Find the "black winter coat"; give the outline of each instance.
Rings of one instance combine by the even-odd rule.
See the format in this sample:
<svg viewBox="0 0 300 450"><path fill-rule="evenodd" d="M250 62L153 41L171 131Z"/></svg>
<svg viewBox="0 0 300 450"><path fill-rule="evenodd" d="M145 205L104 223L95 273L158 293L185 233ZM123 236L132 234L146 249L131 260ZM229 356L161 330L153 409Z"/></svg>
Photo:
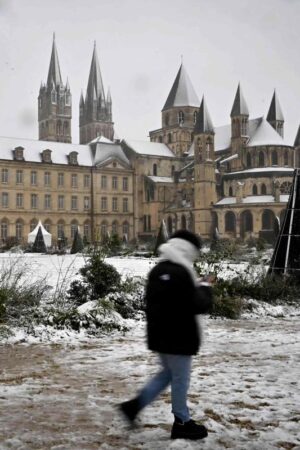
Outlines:
<svg viewBox="0 0 300 450"><path fill-rule="evenodd" d="M148 346L150 350L156 351L162 353L185 355L191 355L196 354L199 349L200 343L200 332L195 315L208 312L212 305L212 289L208 286L202 286L196 287L193 279L187 269L181 265L173 263L169 261L162 261L155 266L150 272L146 289L146 309L148 340Z"/></svg>

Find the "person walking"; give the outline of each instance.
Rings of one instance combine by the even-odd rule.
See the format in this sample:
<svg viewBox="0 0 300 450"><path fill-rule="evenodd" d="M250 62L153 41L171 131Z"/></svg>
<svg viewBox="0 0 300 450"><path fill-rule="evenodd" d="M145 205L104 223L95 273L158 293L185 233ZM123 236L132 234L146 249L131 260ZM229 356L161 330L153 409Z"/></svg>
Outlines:
<svg viewBox="0 0 300 450"><path fill-rule="evenodd" d="M147 328L147 339L149 349L157 353L159 357L161 366L160 370L142 389L136 397L121 404L119 408L128 421L132 424L140 411L149 404L171 383L172 411L174 418L171 434L172 439L184 438L189 439L201 439L207 437L207 430L205 426L197 423L191 418L187 404L187 396L189 387L192 357L199 351L201 334L196 319L196 315L208 312L212 306L212 291L209 280L202 281L198 280L193 268L193 262L197 259L201 245L201 239L192 232L185 230L179 230L172 235L168 241L160 246L158 250L160 255L158 264L150 271L145 291Z"/></svg>

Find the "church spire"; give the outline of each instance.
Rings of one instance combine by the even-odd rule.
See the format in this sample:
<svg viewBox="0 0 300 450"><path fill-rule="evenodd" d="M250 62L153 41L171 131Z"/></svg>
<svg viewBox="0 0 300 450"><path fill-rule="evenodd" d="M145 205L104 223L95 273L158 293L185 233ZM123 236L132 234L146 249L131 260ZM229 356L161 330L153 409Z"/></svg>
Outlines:
<svg viewBox="0 0 300 450"><path fill-rule="evenodd" d="M284 118L278 98L276 92L275 88L274 91L269 110L267 116L267 120L270 124L278 133L282 138L283 136L283 132Z"/></svg>
<svg viewBox="0 0 300 450"><path fill-rule="evenodd" d="M105 96L102 78L97 53L96 44L96 40L94 43L94 47L91 64L86 95L86 100L87 102L95 100L105 101Z"/></svg>
<svg viewBox="0 0 300 450"><path fill-rule="evenodd" d="M198 106L200 102L196 93L186 70L182 63L180 67L172 87L170 91L162 111L175 107L187 106L191 106L195 107Z"/></svg>
<svg viewBox="0 0 300 450"><path fill-rule="evenodd" d="M249 111L239 83L238 86L234 101L231 112L231 117L242 116L249 116Z"/></svg>
<svg viewBox="0 0 300 450"><path fill-rule="evenodd" d="M79 108L80 110L80 143L85 144L91 141L100 135L112 140L114 133L112 118L111 103L110 95L106 98L97 54L96 43L94 41L94 46L88 81L85 99L84 101L81 95Z"/></svg>
<svg viewBox="0 0 300 450"><path fill-rule="evenodd" d="M204 96L203 96L199 111L197 115L197 118L194 131L194 135L201 134L214 134L214 129L212 121L205 102Z"/></svg>
<svg viewBox="0 0 300 450"><path fill-rule="evenodd" d="M55 33L53 33L53 40L51 56L48 74L47 81L47 87L52 90L53 83L55 87L58 85L63 85L62 80L58 56L55 39Z"/></svg>

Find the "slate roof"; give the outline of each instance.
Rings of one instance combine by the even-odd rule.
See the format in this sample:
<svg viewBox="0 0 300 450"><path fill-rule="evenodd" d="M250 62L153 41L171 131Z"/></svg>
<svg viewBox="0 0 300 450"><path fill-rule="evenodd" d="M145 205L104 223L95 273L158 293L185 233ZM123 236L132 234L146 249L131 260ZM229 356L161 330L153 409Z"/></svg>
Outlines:
<svg viewBox="0 0 300 450"><path fill-rule="evenodd" d="M239 83L231 112L231 117L233 117L243 115L249 116L249 111L244 97L241 88Z"/></svg>
<svg viewBox="0 0 300 450"><path fill-rule="evenodd" d="M276 90L274 90L274 91L270 106L267 116L267 121L284 121L284 117L282 111L276 92Z"/></svg>
<svg viewBox="0 0 300 450"><path fill-rule="evenodd" d="M156 183L173 183L174 181L175 180L171 177L167 177L151 176L147 176L145 177Z"/></svg>
<svg viewBox="0 0 300 450"><path fill-rule="evenodd" d="M173 157L175 156L173 152L163 143L159 143L146 141L132 140L123 140L122 142L126 145L134 152L141 155L157 156L166 157Z"/></svg>
<svg viewBox="0 0 300 450"><path fill-rule="evenodd" d="M283 138L279 135L269 123L268 121L262 118L255 132L250 139L248 143L249 147L269 145L278 146L290 146L290 144Z"/></svg>
<svg viewBox="0 0 300 450"><path fill-rule="evenodd" d="M205 100L203 96L199 111L197 115L197 118L194 130L194 134L210 133L214 133L214 129L212 121L209 113L207 107Z"/></svg>
<svg viewBox="0 0 300 450"><path fill-rule="evenodd" d="M199 107L200 102L192 84L187 72L182 63L178 72L172 87L170 91L164 106L163 109L164 110L174 107L186 106L190 106Z"/></svg>
<svg viewBox="0 0 300 450"><path fill-rule="evenodd" d="M34 140L20 138L0 137L0 159L9 160L13 160L13 155L12 151L17 147L24 147L24 155L25 161L34 162L41 162L41 151L48 149L52 150L51 156L53 164L68 164L68 156L70 152L74 151L78 152L78 161L79 165L87 166L91 166L93 163L92 153L89 145L70 144L66 143L48 141Z"/></svg>
<svg viewBox="0 0 300 450"><path fill-rule="evenodd" d="M96 49L96 42L94 46L93 54L90 69L87 89L86 94L86 101L90 101L97 100L101 97L102 100L105 101L105 96L102 78Z"/></svg>
<svg viewBox="0 0 300 450"><path fill-rule="evenodd" d="M122 163L129 167L130 167L130 162L126 156L120 144L109 143L103 142L97 142L96 145L94 160L96 165L101 165L109 161L114 159L118 159Z"/></svg>
<svg viewBox="0 0 300 450"><path fill-rule="evenodd" d="M242 198L242 203L245 204L266 203L272 203L276 202L274 196L270 195L262 195L258 196L248 196L244 198ZM237 203L236 198L237 197L225 197L217 202L215 205L232 205ZM289 196L288 194L281 194L279 200L280 203L287 203Z"/></svg>

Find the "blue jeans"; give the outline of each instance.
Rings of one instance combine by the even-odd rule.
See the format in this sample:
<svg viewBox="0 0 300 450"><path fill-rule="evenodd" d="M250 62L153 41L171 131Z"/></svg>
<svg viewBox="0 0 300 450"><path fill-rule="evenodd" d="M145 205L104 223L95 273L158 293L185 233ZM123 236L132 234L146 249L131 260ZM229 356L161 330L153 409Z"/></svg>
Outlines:
<svg viewBox="0 0 300 450"><path fill-rule="evenodd" d="M159 354L162 368L145 386L141 391L138 398L141 409L150 403L171 383L172 412L174 415L184 422L190 420L189 411L187 405L187 393L189 388L192 356L183 355Z"/></svg>

